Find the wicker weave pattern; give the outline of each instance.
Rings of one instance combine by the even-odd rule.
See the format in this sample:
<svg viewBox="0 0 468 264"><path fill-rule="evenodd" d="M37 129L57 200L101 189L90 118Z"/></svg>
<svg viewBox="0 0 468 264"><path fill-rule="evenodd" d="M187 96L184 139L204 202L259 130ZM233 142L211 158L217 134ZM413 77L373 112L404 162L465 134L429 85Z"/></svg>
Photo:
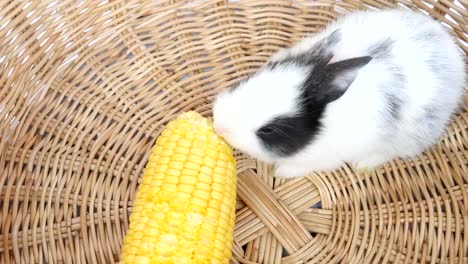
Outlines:
<svg viewBox="0 0 468 264"><path fill-rule="evenodd" d="M354 9L403 5L429 13L444 23L458 39L461 48L468 54L467 1L400 1L371 0L319 1L245 0L230 2L225 0L199 1L160 0L154 1L64 1L2 0L0 7L0 263L111 263L117 261L139 179L154 141L162 127L180 111L194 110L209 116L212 98L215 93L232 85L263 64L272 53L310 32L316 32L338 15ZM422 263L468 263L468 107L454 121L443 140L430 151L412 160L396 161L369 175L360 175L345 167L333 173L316 175L290 181L274 180L269 176L271 168L238 154L238 201L233 263L385 263L389 262Z"/></svg>

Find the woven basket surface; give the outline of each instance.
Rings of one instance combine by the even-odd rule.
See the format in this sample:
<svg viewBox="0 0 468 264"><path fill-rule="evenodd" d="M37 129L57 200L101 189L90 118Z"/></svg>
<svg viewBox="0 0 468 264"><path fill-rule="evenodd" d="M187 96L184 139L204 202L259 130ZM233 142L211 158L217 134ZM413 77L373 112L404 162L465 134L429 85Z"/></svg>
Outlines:
<svg viewBox="0 0 468 264"><path fill-rule="evenodd" d="M285 1L281 0L199 1L158 0L148 1L0 0L0 263L118 263L121 244L126 231L136 189L154 141L165 124L182 111L195 110L210 117L212 99L216 93L233 85L262 65L273 52L294 42L310 32L317 32L336 17L356 9L404 6L418 10L441 21L457 39L465 57L468 51L467 1L387 1L383 0L351 1ZM410 160L396 160L371 173L360 174L347 167L328 173L315 174L292 180L273 180L270 167L238 153L238 199L232 263L468 263L468 108L466 103L438 144L423 154Z"/></svg>

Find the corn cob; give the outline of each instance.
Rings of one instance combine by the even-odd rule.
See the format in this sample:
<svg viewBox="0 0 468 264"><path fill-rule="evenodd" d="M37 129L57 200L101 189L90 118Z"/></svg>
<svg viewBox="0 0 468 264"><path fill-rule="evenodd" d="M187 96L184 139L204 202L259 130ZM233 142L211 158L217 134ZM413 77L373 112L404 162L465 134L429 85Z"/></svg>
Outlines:
<svg viewBox="0 0 468 264"><path fill-rule="evenodd" d="M235 161L230 147L214 133L211 122L194 112L188 112L171 121L162 132L152 151L134 202L128 231L122 246L121 263L173 263L177 264L192 263L228 263L231 257L235 212L236 178Z"/></svg>

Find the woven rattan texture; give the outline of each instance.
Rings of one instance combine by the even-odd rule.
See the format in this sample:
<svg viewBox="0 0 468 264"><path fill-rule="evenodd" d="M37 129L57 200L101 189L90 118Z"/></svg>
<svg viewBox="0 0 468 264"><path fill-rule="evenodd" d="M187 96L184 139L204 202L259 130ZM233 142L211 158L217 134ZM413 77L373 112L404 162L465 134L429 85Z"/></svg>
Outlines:
<svg viewBox="0 0 468 264"><path fill-rule="evenodd" d="M193 109L209 117L213 95L237 82L263 64L273 52L292 43L309 32L317 32L335 17L355 9L391 6L409 6L439 19L457 38L462 49L467 53L467 1L386 1L382 0L352 1L282 1L278 0L212 1L178 1L168 0L148 1L0 0L0 263L111 263L117 261L139 179L154 141L162 127L179 112ZM271 168L238 154L238 207L232 263L468 263L468 110L465 106L437 146L413 160L398 160L371 174L357 174L347 167L332 173L315 175L289 181L269 178Z"/></svg>

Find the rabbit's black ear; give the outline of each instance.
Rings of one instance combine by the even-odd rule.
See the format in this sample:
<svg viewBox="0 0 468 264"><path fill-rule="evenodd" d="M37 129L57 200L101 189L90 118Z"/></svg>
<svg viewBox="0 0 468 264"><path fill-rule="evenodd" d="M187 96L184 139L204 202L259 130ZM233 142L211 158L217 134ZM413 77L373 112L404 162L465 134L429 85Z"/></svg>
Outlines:
<svg viewBox="0 0 468 264"><path fill-rule="evenodd" d="M363 56L335 62L316 67L312 70L304 84L306 90L307 98L315 102L328 103L335 101L343 95L358 75L360 69L369 63L373 58L369 56Z"/></svg>

